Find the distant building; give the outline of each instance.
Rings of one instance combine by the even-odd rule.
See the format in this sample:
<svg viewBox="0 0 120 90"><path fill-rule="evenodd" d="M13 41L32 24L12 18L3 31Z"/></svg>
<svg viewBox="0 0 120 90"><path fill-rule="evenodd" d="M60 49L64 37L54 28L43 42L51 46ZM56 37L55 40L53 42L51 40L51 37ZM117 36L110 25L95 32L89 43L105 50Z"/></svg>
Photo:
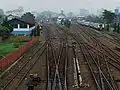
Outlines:
<svg viewBox="0 0 120 90"><path fill-rule="evenodd" d="M13 28L13 30L12 34L17 35L30 35L33 29L34 31L35 27L35 21L26 20L19 18L15 18L13 19L9 21L8 20L9 26L10 24Z"/></svg>

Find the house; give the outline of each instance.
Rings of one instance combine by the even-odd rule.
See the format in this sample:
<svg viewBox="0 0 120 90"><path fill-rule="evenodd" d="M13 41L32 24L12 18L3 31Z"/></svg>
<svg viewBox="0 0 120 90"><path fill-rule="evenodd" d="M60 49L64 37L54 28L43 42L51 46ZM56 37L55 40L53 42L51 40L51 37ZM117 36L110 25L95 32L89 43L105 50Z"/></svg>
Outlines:
<svg viewBox="0 0 120 90"><path fill-rule="evenodd" d="M12 34L17 35L29 35L33 32L31 31L35 29L35 21L27 20L19 18L15 18L13 19L9 21L8 20L9 25L13 27L13 31Z"/></svg>
<svg viewBox="0 0 120 90"><path fill-rule="evenodd" d="M10 15L7 16L7 19L8 21L13 19L18 17L16 16L14 16L10 14Z"/></svg>

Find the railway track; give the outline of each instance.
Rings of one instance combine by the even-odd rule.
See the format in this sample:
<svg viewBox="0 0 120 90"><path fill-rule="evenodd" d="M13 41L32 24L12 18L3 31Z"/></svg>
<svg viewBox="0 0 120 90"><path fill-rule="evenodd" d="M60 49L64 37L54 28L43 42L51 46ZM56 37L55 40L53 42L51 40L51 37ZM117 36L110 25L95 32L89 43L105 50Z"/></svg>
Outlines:
<svg viewBox="0 0 120 90"><path fill-rule="evenodd" d="M67 74L67 60L68 56L67 58L68 50L67 43L65 43L67 42L63 43L63 47L61 51L61 53L58 60L58 64L56 65L58 65L58 69L60 77L60 78L63 88L62 90L66 90L67 89L67 85L66 78L67 80L66 76L67 78L66 72Z"/></svg>
<svg viewBox="0 0 120 90"><path fill-rule="evenodd" d="M110 90L117 90L117 89L115 89L114 85L111 85L110 81L107 78L106 74L104 73L106 68L104 68L104 72L103 72L103 68L104 66L101 67L101 65L100 65L100 60L99 61L95 60L95 57L94 57L95 53L93 54L88 50L88 48L86 47L87 53L89 53L90 56L91 56L92 60L90 61L90 59L88 60L88 58L85 59L87 60L88 63L89 63L89 68L93 68L91 70L92 73L94 73L94 76L96 76L96 74L98 74L100 76L100 80L99 79L97 79L95 81L97 80L96 85L97 85L97 89L100 90L104 89L104 90L107 90L109 88ZM106 73L109 72L110 73L108 70L106 70ZM95 66L97 69L95 69ZM107 87L106 84L108 85ZM98 70L99 72L97 72ZM111 80L113 82L113 80ZM98 86L98 84L100 85ZM84 47L85 47L85 44ZM93 61L93 62L90 62ZM96 63L99 62L99 63ZM83 51L82 51L84 53ZM98 57L98 58L100 58ZM99 81L101 81L99 82ZM83 45L83 44L82 44ZM84 50L85 51L85 50ZM105 62L105 61L104 61ZM99 65L98 64L99 64ZM107 65L107 64L106 64ZM107 68L108 68L108 67ZM95 72L95 73L94 72ZM99 74L98 74L99 73ZM110 74L111 75L111 74ZM109 86L109 87L108 86Z"/></svg>
<svg viewBox="0 0 120 90"><path fill-rule="evenodd" d="M49 30L47 33L47 38L49 42L48 43L48 56L49 68L49 72L48 79L50 80L48 84L50 85L48 86L47 90L52 90L53 86L54 85L57 83L54 83L54 79L56 74L56 68L57 62L56 57L57 59L57 54L60 52L56 51L55 50L55 46L59 47L57 46L59 45L55 45L54 47L54 42L52 41L55 41L51 39L58 39L55 35L55 33L51 33ZM58 87L59 88L62 86ZM58 83L60 83L59 81Z"/></svg>
<svg viewBox="0 0 120 90"><path fill-rule="evenodd" d="M96 64L99 70L101 67L101 71L102 71L104 75L103 74L104 78L105 80L106 78L106 81L109 87L105 87L107 86L105 85L106 83L103 85L103 83L102 79L100 79L102 83L101 86L102 88L101 89L107 90L107 88L109 88L111 90L119 90L118 87L117 87L115 82L110 71L110 70L109 66L107 62L108 60L106 62L106 59L109 59L105 57L104 53L108 54L106 53L108 53L109 56L112 56L112 58L116 59L120 56L119 55L115 53L112 49L109 48L101 42L94 37L93 35L89 35L89 38L91 36L91 39L95 41L93 42L97 45L99 45L99 46L98 50L103 52L101 53L102 57L101 55L102 59L102 65L104 61L104 65L100 67L98 66L96 60L95 62L94 58L91 60L94 60L94 64ZM86 33L84 30L83 32L86 34ZM91 56L95 55L95 53L92 55ZM107 68L107 70L104 69ZM87 34L88 36L88 31Z"/></svg>
<svg viewBox="0 0 120 90"><path fill-rule="evenodd" d="M94 40L96 44L99 44L102 49L103 52L102 53L106 53L106 55L110 57L113 58L113 59L110 59L119 65L120 65L120 61L119 61L120 55L118 55L119 54L112 50L111 48L108 47L99 40L95 38L94 36L91 35L93 37L91 39ZM86 33L86 32L85 32ZM114 59L114 60L113 60Z"/></svg>
<svg viewBox="0 0 120 90"><path fill-rule="evenodd" d="M25 78L28 73L37 62L37 61L43 53L45 51L46 41L37 51L32 54L34 55L32 55L28 58L29 60L20 67L19 68L19 69L15 75L11 78L9 78L7 83L0 89L2 90L9 90L7 89L13 90L17 90L20 85ZM39 51L42 50L42 52Z"/></svg>
<svg viewBox="0 0 120 90"><path fill-rule="evenodd" d="M37 42L32 48L25 53L18 59L16 64L12 66L9 70L6 70L8 71L4 73L4 71L1 77L0 78L0 87L2 87L8 82L9 78L12 78L14 74L15 75L19 69L19 67L26 63L27 61L28 63L29 57L31 57L33 53L33 52L37 50L35 47L39 48L39 44L40 45L42 44L39 42ZM6 74L7 74L7 75L6 76Z"/></svg>
<svg viewBox="0 0 120 90"><path fill-rule="evenodd" d="M53 47L51 47L51 41L52 39L50 30L46 30L50 27L48 26L47 25L46 29L45 33L46 31L45 39L46 39L48 44L47 45L46 60L47 58L47 70L48 68L47 77L47 83L48 81L46 88L46 90L51 90L52 86L53 78L55 74L55 68L56 70L55 63L56 63L55 60L55 55L53 51Z"/></svg>
<svg viewBox="0 0 120 90"><path fill-rule="evenodd" d="M73 72L74 74L73 73L74 81L73 80L74 84L73 85L72 88L68 88L72 90L72 89L75 89L76 90L77 88L80 88L80 83L81 85L84 84L82 83L81 71L80 71L79 63L77 59L76 50L75 50L75 47L71 47L72 48L72 52L71 53L73 54L72 61L73 61ZM76 36L74 34L70 33L68 31L65 31L64 29L58 26L58 28L62 29L62 32L64 32L66 36L70 37L71 38L72 37L72 43L71 43L72 46L74 40L74 42L78 42L79 43L79 42L76 40ZM87 86L87 84L86 85ZM72 53L73 52L73 53Z"/></svg>
<svg viewBox="0 0 120 90"><path fill-rule="evenodd" d="M92 79L93 78L95 83L94 85L96 88L96 90L108 90L109 87L109 90L119 90L119 89L113 77L113 72L111 72L111 66L112 66L118 70L117 73L120 69L119 68L119 55L111 49L104 44L99 40L97 39L100 37L94 37L96 36L89 31L85 30L80 30L80 29L77 25L74 29L74 32L70 33L72 32L65 32L69 35L77 42L80 48L80 50L81 50L85 60L86 60L87 63L90 71L92 75ZM85 42L83 38L87 39L90 42Z"/></svg>
<svg viewBox="0 0 120 90"><path fill-rule="evenodd" d="M104 35L104 33L103 34L101 32L98 32L96 30L90 29L92 32L91 32L94 35L98 37L99 36L106 38L107 41L114 44L115 45L115 47L118 47L119 48L120 47L120 43L119 40L120 38L117 37L112 35L110 35L111 37L108 37L108 36ZM88 27L87 28L83 26L83 27L80 27L81 29L84 29L84 28L88 29ZM96 35L96 32L98 35ZM79 23L77 23L79 25ZM112 37L112 38L111 38Z"/></svg>
<svg viewBox="0 0 120 90"><path fill-rule="evenodd" d="M52 79L51 82L51 89L48 90L59 90L57 89L63 90L67 90L66 74L67 70L66 72L67 68L67 46L66 41L67 41L64 37L66 36L63 36L56 26L52 25L51 25L53 29L52 30L54 29L55 30L50 32L49 30L49 34L52 34L46 37L49 37L49 41L48 48L51 50L48 50L52 52L52 55L50 55L51 53L48 53L48 55L49 57L52 56L51 60L50 58L49 61L49 65L50 71L49 71L50 73L49 77L52 77L48 80ZM58 45L57 43L57 46L54 46L56 41L57 41ZM54 68L54 70L52 66L56 66ZM52 73L54 74L51 75L51 73ZM57 49L54 48L57 47ZM53 41L56 40L55 42Z"/></svg>
<svg viewBox="0 0 120 90"><path fill-rule="evenodd" d="M67 63L68 63L68 37L67 37L66 33L64 33L62 30L59 29L59 28L56 28L57 32L59 33L62 40L61 40L63 42L63 48L61 49L61 54L58 54L62 56L59 56L59 59L58 59L58 69L60 73L60 78L61 78L61 81L63 88L62 90L67 90L67 68L68 66ZM62 57L63 56L63 57Z"/></svg>

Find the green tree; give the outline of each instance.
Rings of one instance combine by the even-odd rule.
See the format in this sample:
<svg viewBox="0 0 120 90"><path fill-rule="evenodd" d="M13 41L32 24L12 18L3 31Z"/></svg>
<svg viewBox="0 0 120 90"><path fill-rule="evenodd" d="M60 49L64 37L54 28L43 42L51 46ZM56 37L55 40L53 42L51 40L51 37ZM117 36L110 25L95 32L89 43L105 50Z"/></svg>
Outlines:
<svg viewBox="0 0 120 90"><path fill-rule="evenodd" d="M5 17L2 24L1 25L8 28L10 31L11 33L13 31L13 27L9 25L7 17L8 18L10 16L5 16Z"/></svg>
<svg viewBox="0 0 120 90"><path fill-rule="evenodd" d="M49 11L44 11L40 13L39 13L36 18L38 20L43 20L52 19L53 17L57 17L59 15L57 13Z"/></svg>
<svg viewBox="0 0 120 90"><path fill-rule="evenodd" d="M71 23L67 18L64 22L64 25L68 28L70 28L71 24Z"/></svg>
<svg viewBox="0 0 120 90"><path fill-rule="evenodd" d="M2 24L5 17L4 11L1 9L0 10L0 24Z"/></svg>
<svg viewBox="0 0 120 90"><path fill-rule="evenodd" d="M109 23L109 24L113 23L116 16L115 14L107 10L104 10L103 13L103 21L104 19L105 23Z"/></svg>
<svg viewBox="0 0 120 90"><path fill-rule="evenodd" d="M117 16L113 13L105 9L102 14L103 14L102 17L104 21L107 25L107 31L109 31L109 28L110 26L114 21L116 17Z"/></svg>
<svg viewBox="0 0 120 90"><path fill-rule="evenodd" d="M45 12L40 12L42 13L38 14L37 19L39 20L43 20L50 19L52 16L52 12L50 11L43 11Z"/></svg>
<svg viewBox="0 0 120 90"><path fill-rule="evenodd" d="M4 26L1 26L0 24L0 36L1 36L5 39L9 37L11 32L12 31L8 30L10 29Z"/></svg>
<svg viewBox="0 0 120 90"><path fill-rule="evenodd" d="M118 24L114 23L114 28L113 32L117 32L117 25Z"/></svg>
<svg viewBox="0 0 120 90"><path fill-rule="evenodd" d="M84 18L86 19L84 20L96 23L102 23L102 19L101 16L91 15L88 16Z"/></svg>
<svg viewBox="0 0 120 90"><path fill-rule="evenodd" d="M119 28L120 30L120 25L118 23L117 28L117 33L120 33Z"/></svg>
<svg viewBox="0 0 120 90"><path fill-rule="evenodd" d="M29 12L26 13L20 17L23 19L34 21L35 19L35 18L34 14L33 14Z"/></svg>

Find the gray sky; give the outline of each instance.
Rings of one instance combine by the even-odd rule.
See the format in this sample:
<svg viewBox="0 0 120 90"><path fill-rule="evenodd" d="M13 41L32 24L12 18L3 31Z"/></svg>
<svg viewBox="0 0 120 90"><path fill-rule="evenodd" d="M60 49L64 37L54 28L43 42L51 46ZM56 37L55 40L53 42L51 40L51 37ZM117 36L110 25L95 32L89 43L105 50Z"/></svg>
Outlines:
<svg viewBox="0 0 120 90"><path fill-rule="evenodd" d="M71 11L75 12L79 12L79 9L82 8L83 8L93 11L93 12L97 10L96 9L102 8L113 9L120 6L120 0L0 0L0 8L4 9L5 11L8 10L14 9L20 6L23 6L26 10L30 9L36 11L41 11L39 12L46 10L51 10L59 12L62 9L67 12Z"/></svg>

